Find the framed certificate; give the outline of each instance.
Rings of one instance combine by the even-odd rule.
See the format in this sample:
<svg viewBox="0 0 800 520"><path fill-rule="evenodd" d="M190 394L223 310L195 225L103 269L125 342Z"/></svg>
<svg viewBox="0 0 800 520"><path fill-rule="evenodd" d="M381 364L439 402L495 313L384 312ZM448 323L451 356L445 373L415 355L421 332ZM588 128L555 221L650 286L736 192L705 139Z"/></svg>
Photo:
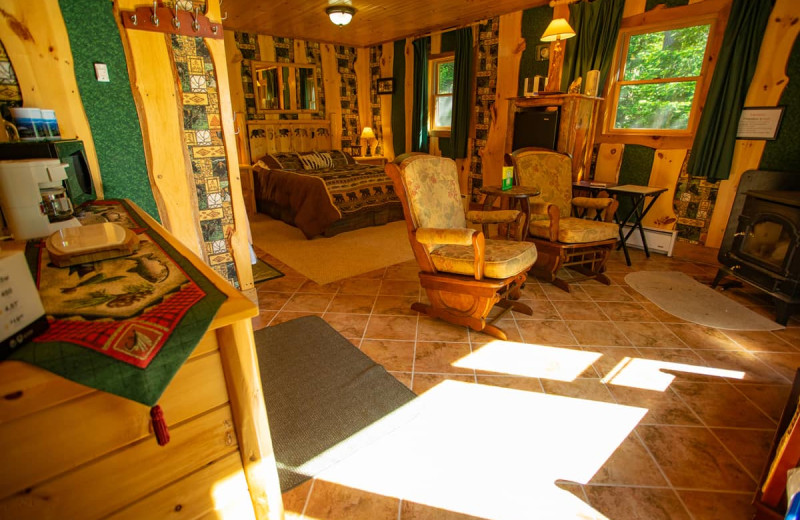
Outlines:
<svg viewBox="0 0 800 520"><path fill-rule="evenodd" d="M759 140L775 140L777 135L785 106L778 106L776 107L749 107L743 108L739 121L736 138L738 139Z"/></svg>

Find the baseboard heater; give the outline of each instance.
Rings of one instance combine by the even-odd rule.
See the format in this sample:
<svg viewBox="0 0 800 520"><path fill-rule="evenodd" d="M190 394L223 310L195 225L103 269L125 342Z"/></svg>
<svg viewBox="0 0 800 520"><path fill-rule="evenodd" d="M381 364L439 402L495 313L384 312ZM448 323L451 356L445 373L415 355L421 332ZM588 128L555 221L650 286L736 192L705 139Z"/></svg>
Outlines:
<svg viewBox="0 0 800 520"><path fill-rule="evenodd" d="M644 227L645 235L649 251L665 254L670 257L673 255L673 250L677 235L677 230L667 230ZM638 229L635 229L626 242L627 246L639 249L643 249L640 233ZM631 231L632 226L627 225L623 227L625 236Z"/></svg>

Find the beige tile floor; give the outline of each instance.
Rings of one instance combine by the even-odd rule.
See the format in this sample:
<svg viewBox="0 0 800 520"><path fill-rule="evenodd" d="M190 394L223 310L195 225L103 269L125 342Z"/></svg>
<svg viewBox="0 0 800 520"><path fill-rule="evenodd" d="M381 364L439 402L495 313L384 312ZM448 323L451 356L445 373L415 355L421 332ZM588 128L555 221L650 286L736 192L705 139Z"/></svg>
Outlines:
<svg viewBox="0 0 800 520"><path fill-rule="evenodd" d="M571 294L531 278L521 296L534 310L533 317L515 314L501 320L511 342L505 345L516 357L509 361L494 353L491 337L413 313L409 304L424 297L417 280L417 266L411 261L320 287L267 254L260 256L286 274L257 286L261 314L252 321L256 329L310 314L317 314L421 397L444 395L443 388L495 388L499 407L505 396L530 400L537 428L551 429L552 439L571 438L574 426L569 408L577 405L608 411L607 419L590 424L565 455L562 463L523 464L524 456L508 476L498 475L499 492L480 499L460 473L428 485L429 495L413 487L436 471L437 453L415 459L417 474L397 476L403 461L371 467L367 484L359 487L346 480L315 478L283 495L287 518L367 520L386 519L549 518L738 520L752 518L751 504L800 356L800 323L793 318L785 330L748 332L720 330L681 320L661 310L624 284L624 274L636 270L677 270L709 283L717 268L714 256L691 254L692 260L655 254L647 260L641 252L632 251L633 267L626 266L621 253L614 253L608 265L611 287L591 281L575 284ZM727 289L726 295L773 319L774 310L768 298L746 287ZM483 433L453 431L453 443L466 442L469 460L493 460L483 453L496 448L480 444ZM640 413L628 427L620 427L613 414L619 411ZM624 371L634 384L615 384L614 378ZM556 402L555 408L535 408ZM479 469L473 479L484 478Z"/></svg>

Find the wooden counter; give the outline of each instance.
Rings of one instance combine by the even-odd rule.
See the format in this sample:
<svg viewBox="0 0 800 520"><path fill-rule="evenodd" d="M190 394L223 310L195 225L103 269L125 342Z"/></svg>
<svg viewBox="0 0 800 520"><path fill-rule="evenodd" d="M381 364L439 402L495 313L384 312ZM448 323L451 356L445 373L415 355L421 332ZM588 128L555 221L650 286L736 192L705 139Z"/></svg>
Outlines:
<svg viewBox="0 0 800 520"><path fill-rule="evenodd" d="M13 360L0 363L0 519L153 519L177 516L183 518L278 519L283 517L281 497L266 415L250 318L257 315L257 307L141 211L140 215L159 231L228 297L200 342L159 400L169 427L171 441L159 447L153 434L147 406L72 382L32 365Z"/></svg>

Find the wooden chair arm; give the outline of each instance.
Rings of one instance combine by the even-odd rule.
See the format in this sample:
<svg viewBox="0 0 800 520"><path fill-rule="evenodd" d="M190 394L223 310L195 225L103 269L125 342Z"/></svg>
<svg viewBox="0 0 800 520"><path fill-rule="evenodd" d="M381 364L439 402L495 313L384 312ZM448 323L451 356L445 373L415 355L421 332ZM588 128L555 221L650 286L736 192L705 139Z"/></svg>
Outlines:
<svg viewBox="0 0 800 520"><path fill-rule="evenodd" d="M560 211L557 205L550 205L547 209L550 221L549 236L549 240L552 242L558 242L558 234L560 219Z"/></svg>
<svg viewBox="0 0 800 520"><path fill-rule="evenodd" d="M487 211L473 210L467 212L466 217L467 220L473 223L481 224L485 223L489 224L504 223L510 223L516 221L522 213L517 210L501 210Z"/></svg>
<svg viewBox="0 0 800 520"><path fill-rule="evenodd" d="M415 237L417 241L426 245L473 245L475 234L482 233L474 229L468 228L420 228L415 231Z"/></svg>

